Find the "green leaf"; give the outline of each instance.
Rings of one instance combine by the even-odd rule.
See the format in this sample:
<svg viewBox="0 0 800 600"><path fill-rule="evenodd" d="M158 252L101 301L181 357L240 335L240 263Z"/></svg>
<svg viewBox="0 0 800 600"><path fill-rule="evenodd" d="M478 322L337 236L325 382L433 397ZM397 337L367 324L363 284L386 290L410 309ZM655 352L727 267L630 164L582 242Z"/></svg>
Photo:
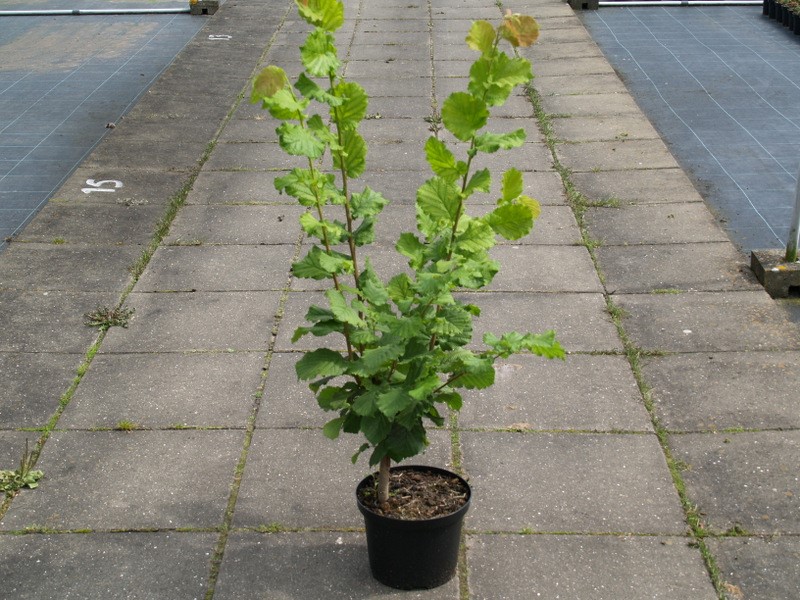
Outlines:
<svg viewBox="0 0 800 600"><path fill-rule="evenodd" d="M347 304L347 300L341 292L335 289L327 289L326 296L329 300L331 309L336 318L355 327L363 327L367 325L356 310Z"/></svg>
<svg viewBox="0 0 800 600"><path fill-rule="evenodd" d="M527 206L520 204L503 204L482 218L496 233L509 240L516 240L521 238L529 233L533 225L533 216L530 210Z"/></svg>
<svg viewBox="0 0 800 600"><path fill-rule="evenodd" d="M299 380L308 380L322 377L333 376L337 376L345 373L349 364L347 360L338 353L332 350L325 348L320 348L307 353L295 364L296 373Z"/></svg>
<svg viewBox="0 0 800 600"><path fill-rule="evenodd" d="M502 134L485 133L475 138L475 147L480 151L487 153L493 153L501 149L506 150L518 147L524 143L526 136L524 129L519 129L513 132Z"/></svg>
<svg viewBox="0 0 800 600"><path fill-rule="evenodd" d="M320 221L314 217L311 213L307 212L302 214L299 220L302 228L308 235L313 236L321 240L326 240L331 245L339 244L346 240L349 235L344 224L337 222L333 222L326 220Z"/></svg>
<svg viewBox="0 0 800 600"><path fill-rule="evenodd" d="M271 97L263 99L263 107L267 109L274 118L281 120L299 120L304 114L304 112L308 105L308 101L304 99L297 100L290 88L286 87L278 90Z"/></svg>
<svg viewBox="0 0 800 600"><path fill-rule="evenodd" d="M492 84L512 90L516 86L528 83L532 79L531 64L527 59L520 57L510 58L503 53L499 53L496 57L496 62L492 71Z"/></svg>
<svg viewBox="0 0 800 600"><path fill-rule="evenodd" d="M502 183L502 201L508 202L515 199L521 195L523 191L523 177L520 171L514 168L512 168L504 173Z"/></svg>
<svg viewBox="0 0 800 600"><path fill-rule="evenodd" d="M393 427L392 430L386 440L387 453L393 461L398 462L410 457L415 456L423 451L428 444L424 429L421 424L417 424L414 428L408 429L398 426Z"/></svg>
<svg viewBox="0 0 800 600"><path fill-rule="evenodd" d="M350 370L351 373L365 377L369 377L378 373L389 366L392 362L403 354L404 350L404 344L391 343L390 344L379 346L375 348L364 350L360 359L354 363Z"/></svg>
<svg viewBox="0 0 800 600"><path fill-rule="evenodd" d="M344 22L344 8L342 3L338 0L295 0L300 16L310 24L332 32L341 27Z"/></svg>
<svg viewBox="0 0 800 600"><path fill-rule="evenodd" d="M372 415L378 410L375 401L380 388L373 388L364 392L360 395L356 397L352 404L352 410L362 416L368 416Z"/></svg>
<svg viewBox="0 0 800 600"><path fill-rule="evenodd" d="M339 417L330 421L323 426L323 434L328 438L332 440L337 439L341 431L342 427L344 423L344 418Z"/></svg>
<svg viewBox="0 0 800 600"><path fill-rule="evenodd" d="M331 111L331 120L339 124L342 129L351 129L364 119L368 105L368 97L364 89L358 84L354 82L341 82L333 90L334 95L343 100L342 103L335 111Z"/></svg>
<svg viewBox="0 0 800 600"><path fill-rule="evenodd" d="M317 401L319 406L324 410L329 411L340 410L348 406L349 393L345 388L334 386L329 386L321 390L317 395Z"/></svg>
<svg viewBox="0 0 800 600"><path fill-rule="evenodd" d="M414 234L406 232L400 235L395 247L399 253L411 259L410 263L413 268L420 268L424 263L424 257L425 245Z"/></svg>
<svg viewBox="0 0 800 600"><path fill-rule="evenodd" d="M516 202L525 206L531 211L532 219L535 221L540 216L541 212L541 207L538 201L527 196L521 194L516 200Z"/></svg>
<svg viewBox="0 0 800 600"><path fill-rule="evenodd" d="M426 159L434 173L449 182L453 182L463 175L466 169L466 164L462 162L457 163L455 157L445 144L435 137L431 136L427 141L425 147Z"/></svg>
<svg viewBox="0 0 800 600"><path fill-rule="evenodd" d="M470 94L485 101L488 106L498 106L503 104L517 85L524 84L531 80L532 75L529 61L522 58L511 59L505 54L501 52L490 56L483 56L474 62L470 69L470 80L468 87Z"/></svg>
<svg viewBox="0 0 800 600"><path fill-rule="evenodd" d="M317 246L313 246L302 260L293 263L292 268L293 275L300 278L320 280L331 277L334 274L353 272L353 263L349 256L344 254L333 251L329 254Z"/></svg>
<svg viewBox="0 0 800 600"><path fill-rule="evenodd" d="M484 20L480 20L473 23L466 40L467 44L471 49L482 52L484 54L490 53L495 48L495 41L497 34L493 26L488 22Z"/></svg>
<svg viewBox="0 0 800 600"><path fill-rule="evenodd" d="M362 220L361 224L356 229L353 233L353 239L355 246L359 247L371 244L375 239L375 219L371 217Z"/></svg>
<svg viewBox="0 0 800 600"><path fill-rule="evenodd" d="M446 128L458 139L462 141L469 141L479 130L485 126L489 115L486 103L482 100L464 92L455 92L444 101L441 112L442 121Z"/></svg>
<svg viewBox="0 0 800 600"><path fill-rule="evenodd" d="M317 138L311 131L299 125L292 123L284 122L276 130L279 136L280 147L288 154L298 156L304 156L313 160L319 158L324 152L326 147L324 143Z"/></svg>
<svg viewBox="0 0 800 600"><path fill-rule="evenodd" d="M464 190L464 195L468 196L477 191L484 192L489 192L491 184L491 175L489 169L484 169L477 171L473 174Z"/></svg>
<svg viewBox="0 0 800 600"><path fill-rule="evenodd" d="M387 304L389 299L389 294L383 283L377 275L369 259L367 259L359 278L359 287L365 301L374 306L383 306Z"/></svg>
<svg viewBox="0 0 800 600"><path fill-rule="evenodd" d="M474 356L469 359L464 361L463 366L464 370L463 375L454 381L451 385L468 389L484 389L489 387L494 384L495 378L495 371L493 365L493 358L479 358Z"/></svg>
<svg viewBox="0 0 800 600"><path fill-rule="evenodd" d="M493 229L490 225L479 219L467 219L465 229L456 236L456 248L470 253L481 252L479 251L487 250L495 245L495 235Z"/></svg>
<svg viewBox="0 0 800 600"><path fill-rule="evenodd" d="M401 311L405 312L413 302L415 297L412 282L407 274L401 273L392 278L388 283L387 290L392 300L397 304Z"/></svg>
<svg viewBox="0 0 800 600"><path fill-rule="evenodd" d="M329 33L321 29L317 29L310 33L301 49L301 57L303 64L308 72L313 76L318 77L328 77L335 74L341 65L336 55L336 48L333 36Z"/></svg>
<svg viewBox="0 0 800 600"><path fill-rule="evenodd" d="M461 209L461 197L458 189L453 183L439 177L435 177L425 182L417 191L417 208L427 217L435 222L444 221L443 226L453 225Z"/></svg>
<svg viewBox="0 0 800 600"><path fill-rule="evenodd" d="M451 410L458 411L462 408L463 402L462 396L456 392L449 392L437 395L435 399L438 402L442 402L446 404Z"/></svg>
<svg viewBox="0 0 800 600"><path fill-rule="evenodd" d="M403 388L396 387L390 389L386 392L379 394L376 403L380 411L390 419L413 404L416 400Z"/></svg>
<svg viewBox="0 0 800 600"><path fill-rule="evenodd" d="M285 192L294 197L304 206L316 206L318 202L323 205L328 199L340 194L333 184L335 176L305 169L294 169L283 177L276 178L274 182L275 188L280 192Z"/></svg>
<svg viewBox="0 0 800 600"><path fill-rule="evenodd" d="M359 177L364 171L366 164L367 145L361 135L356 130L346 130L342 132L342 151L333 154L333 160L335 168L341 169L343 165L348 177L355 178Z"/></svg>
<svg viewBox="0 0 800 600"><path fill-rule="evenodd" d="M506 358L511 355L526 350L543 357L564 359L567 355L562 346L556 341L554 331L550 330L540 334L521 334L517 332L505 333L499 338L489 333L484 335L483 340L499 357Z"/></svg>
<svg viewBox="0 0 800 600"><path fill-rule="evenodd" d="M307 77L305 73L301 73L294 87L305 97L311 99L327 104L332 107L336 107L342 105L343 99L325 90L312 80Z"/></svg>
<svg viewBox="0 0 800 600"><path fill-rule="evenodd" d="M254 80L251 96L251 103L263 102L264 99L273 97L276 92L288 86L288 78L285 72L282 68L275 66L268 66L262 70Z"/></svg>
<svg viewBox="0 0 800 600"><path fill-rule="evenodd" d="M361 429L364 435L369 442L376 445L382 442L390 432L392 427L391 422L382 414L377 414L363 417L361 421Z"/></svg>
<svg viewBox="0 0 800 600"><path fill-rule="evenodd" d="M372 217L378 215L389 201L377 192L366 186L362 193L353 193L351 199L351 205L352 217L357 218Z"/></svg>

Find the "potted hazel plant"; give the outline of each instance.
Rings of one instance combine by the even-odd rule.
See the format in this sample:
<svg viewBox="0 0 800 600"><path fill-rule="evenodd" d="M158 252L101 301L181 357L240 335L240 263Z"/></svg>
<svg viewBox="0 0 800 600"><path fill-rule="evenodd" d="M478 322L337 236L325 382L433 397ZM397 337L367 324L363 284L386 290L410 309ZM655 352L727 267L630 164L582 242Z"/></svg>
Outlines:
<svg viewBox="0 0 800 600"><path fill-rule="evenodd" d="M497 27L484 20L473 23L465 41L477 54L466 91L451 94L442 104L440 122L466 149L461 161L435 133L422 149L434 174L416 192L417 233L401 233L395 250L408 260L409 269L384 280L361 251L373 241L376 219L388 200L368 186L356 192L353 183L365 170L367 147L357 128L367 112L368 97L361 85L341 78L334 33L344 22L344 8L340 0L295 0L300 14L313 28L300 50L304 70L292 84L282 68L268 65L255 78L251 98L281 121L277 131L281 148L304 165L275 180L275 187L309 209L299 219L304 232L317 241L303 258L292 265L295 277L327 281L326 306L311 306L306 316L308 324L295 330L293 342L308 334L339 341L306 353L295 365L298 378L309 382L321 408L338 414L322 428L327 437L335 439L343 432L363 435L364 440L352 460L369 450L369 464L379 468L357 486L357 503L365 518L371 569L377 580L396 588L429 588L443 584L455 574L462 521L472 494L466 482L456 474L428 467L391 466L420 453L427 447L426 424L443 427L447 410L458 411L463 403L459 390L485 388L494 384L494 361L523 351L560 359L566 354L552 333L484 335L482 349L472 349L473 320L481 311L459 297L458 291L479 290L491 282L499 267L487 254L498 236L513 240L528 235L539 212L539 203L523 194L522 174L512 167L502 174L501 197L489 213L479 217L467 215L465 202L471 195L489 193L492 178L488 169L477 169L480 154L522 146L526 133L521 129L508 133L485 132L490 107L502 105L516 86L531 81L531 63L500 48L530 46L538 37L538 25L532 17L508 13ZM426 500L406 505L405 499L414 495L410 489L424 491ZM332 158L329 169L320 166L326 154ZM436 511L418 510L422 504L433 504Z"/></svg>

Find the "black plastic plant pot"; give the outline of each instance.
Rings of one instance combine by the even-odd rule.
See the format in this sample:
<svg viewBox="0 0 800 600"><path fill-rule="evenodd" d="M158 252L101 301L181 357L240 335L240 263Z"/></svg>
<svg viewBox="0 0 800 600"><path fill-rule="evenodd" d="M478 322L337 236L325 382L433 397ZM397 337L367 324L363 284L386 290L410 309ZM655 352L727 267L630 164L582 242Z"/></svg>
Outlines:
<svg viewBox="0 0 800 600"><path fill-rule="evenodd" d="M370 568L375 579L387 586L398 589L428 589L440 586L452 579L456 572L458 560L462 525L471 500L471 489L464 479L446 470L428 466L398 466L391 470L416 470L439 473L460 480L468 491L466 503L456 511L445 516L424 520L402 520L377 514L364 505L360 500L359 490L374 486L374 475L367 476L357 487L357 500L359 509L364 516Z"/></svg>

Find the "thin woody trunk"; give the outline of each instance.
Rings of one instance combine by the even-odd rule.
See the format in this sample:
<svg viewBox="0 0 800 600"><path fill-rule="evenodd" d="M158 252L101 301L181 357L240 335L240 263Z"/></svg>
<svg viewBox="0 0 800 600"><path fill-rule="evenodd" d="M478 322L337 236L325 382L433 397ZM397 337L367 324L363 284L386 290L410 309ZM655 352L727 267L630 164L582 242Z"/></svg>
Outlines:
<svg viewBox="0 0 800 600"><path fill-rule="evenodd" d="M387 455L380 462L378 478L378 499L379 505L383 505L388 502L389 494L389 480L391 460Z"/></svg>

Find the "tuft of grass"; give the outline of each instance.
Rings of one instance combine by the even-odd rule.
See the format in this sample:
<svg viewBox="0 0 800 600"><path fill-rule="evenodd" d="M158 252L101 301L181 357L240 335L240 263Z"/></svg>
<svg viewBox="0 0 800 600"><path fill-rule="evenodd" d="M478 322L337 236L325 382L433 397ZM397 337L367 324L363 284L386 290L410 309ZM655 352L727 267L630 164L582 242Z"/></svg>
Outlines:
<svg viewBox="0 0 800 600"><path fill-rule="evenodd" d="M92 327L96 327L104 331L108 330L110 327L117 326L127 328L130 320L135 312L135 308L124 308L120 306L113 307L99 306L84 315L86 325Z"/></svg>
<svg viewBox="0 0 800 600"><path fill-rule="evenodd" d="M686 292L680 289L674 288L658 288L651 291L652 294L681 294Z"/></svg>
<svg viewBox="0 0 800 600"><path fill-rule="evenodd" d="M113 429L117 431L132 431L137 430L143 428L139 424L129 420L121 420L116 423Z"/></svg>

